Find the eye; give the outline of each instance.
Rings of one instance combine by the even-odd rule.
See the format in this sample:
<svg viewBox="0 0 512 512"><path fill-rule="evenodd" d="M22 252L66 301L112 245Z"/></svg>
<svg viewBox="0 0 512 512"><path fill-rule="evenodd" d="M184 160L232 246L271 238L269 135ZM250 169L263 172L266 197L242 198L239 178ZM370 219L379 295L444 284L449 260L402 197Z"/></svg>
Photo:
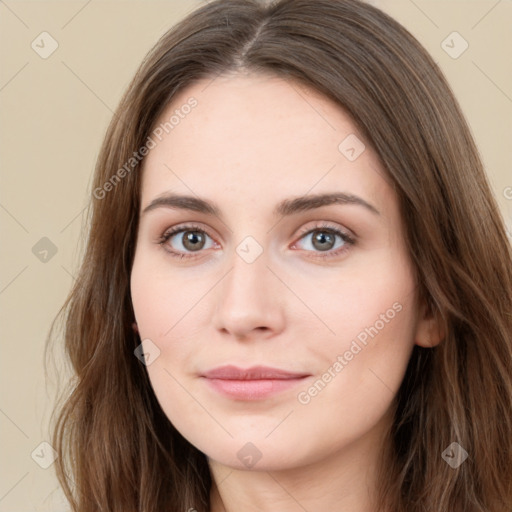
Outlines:
<svg viewBox="0 0 512 512"><path fill-rule="evenodd" d="M306 228L301 231L299 240L293 244L292 248L297 247L311 253L316 253L314 257L323 258L338 256L349 250L350 246L355 245L355 240L352 236L333 225L322 223L322 224ZM171 256L179 258L193 258L199 255L204 250L219 246L204 229L194 224L176 226L168 230L159 238L158 242Z"/></svg>
<svg viewBox="0 0 512 512"><path fill-rule="evenodd" d="M207 234L205 230L196 225L180 225L165 232L158 241L171 255L180 258L189 257L188 254L196 252L200 252L205 249L208 249L214 246L213 239Z"/></svg>
<svg viewBox="0 0 512 512"><path fill-rule="evenodd" d="M337 256L347 251L355 242L352 236L336 227L329 224L321 224L302 231L299 242L296 242L293 247L302 245L300 248L310 252L316 252L320 258ZM300 240L304 241L301 245Z"/></svg>

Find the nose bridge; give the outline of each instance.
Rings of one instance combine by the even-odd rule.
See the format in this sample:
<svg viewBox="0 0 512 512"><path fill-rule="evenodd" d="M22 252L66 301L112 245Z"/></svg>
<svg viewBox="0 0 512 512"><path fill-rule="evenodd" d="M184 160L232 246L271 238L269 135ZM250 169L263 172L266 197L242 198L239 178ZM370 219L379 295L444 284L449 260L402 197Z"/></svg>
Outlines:
<svg viewBox="0 0 512 512"><path fill-rule="evenodd" d="M226 280L224 293L228 296L232 296L239 304L249 297L252 297L252 302L256 303L259 298L266 295L269 290L268 275L270 272L267 267L269 258L268 250L261 245L256 246L255 239L249 240L247 238L237 245L230 258L229 265L231 269Z"/></svg>
<svg viewBox="0 0 512 512"><path fill-rule="evenodd" d="M246 237L235 247L229 258L229 271L219 288L218 299L216 307L215 323L217 327L239 335L247 334L251 330L264 327L273 330L281 329L282 313L280 302L281 294L275 292L275 278L267 267L270 262L268 249L251 237Z"/></svg>

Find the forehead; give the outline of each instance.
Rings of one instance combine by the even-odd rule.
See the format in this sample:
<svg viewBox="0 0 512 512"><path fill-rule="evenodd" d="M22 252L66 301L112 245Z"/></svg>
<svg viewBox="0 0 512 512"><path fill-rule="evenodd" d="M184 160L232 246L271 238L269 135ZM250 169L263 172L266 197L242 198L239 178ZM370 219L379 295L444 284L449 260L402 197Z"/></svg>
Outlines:
<svg viewBox="0 0 512 512"><path fill-rule="evenodd" d="M154 127L152 138L156 144L145 159L143 169L143 203L168 190L217 198L224 195L233 195L248 201L277 200L284 195L303 195L309 191L318 192L347 189L380 203L386 184L382 167L375 153L359 132L351 119L339 105L316 91L289 80L266 75L250 74L225 76L200 80L179 93L167 107Z"/></svg>

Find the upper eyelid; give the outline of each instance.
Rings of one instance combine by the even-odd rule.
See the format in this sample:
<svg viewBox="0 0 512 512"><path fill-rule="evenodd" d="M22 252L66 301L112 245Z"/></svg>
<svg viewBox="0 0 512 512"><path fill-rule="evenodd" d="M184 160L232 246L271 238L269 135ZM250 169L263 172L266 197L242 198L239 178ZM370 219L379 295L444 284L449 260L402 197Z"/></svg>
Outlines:
<svg viewBox="0 0 512 512"><path fill-rule="evenodd" d="M298 233L301 237L313 231L322 229L329 230L333 230L341 233L351 238L356 238L356 235L350 230L344 227L341 227L335 223L333 223L326 221L318 221L318 224L306 228L301 228Z"/></svg>
<svg viewBox="0 0 512 512"><path fill-rule="evenodd" d="M205 228L201 224L189 223L191 224L184 223L186 224L174 226L165 230L163 233L163 236L170 234L173 236L184 231L190 231L195 230L204 232L213 239L214 237L209 233L209 229Z"/></svg>

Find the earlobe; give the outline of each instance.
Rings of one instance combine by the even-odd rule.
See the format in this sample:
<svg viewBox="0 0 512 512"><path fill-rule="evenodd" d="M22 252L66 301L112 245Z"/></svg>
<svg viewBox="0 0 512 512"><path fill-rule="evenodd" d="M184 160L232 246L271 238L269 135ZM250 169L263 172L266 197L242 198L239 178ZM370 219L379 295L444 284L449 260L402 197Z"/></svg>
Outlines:
<svg viewBox="0 0 512 512"><path fill-rule="evenodd" d="M134 332L138 334L139 333L138 326L136 322L133 322L132 324L132 328Z"/></svg>
<svg viewBox="0 0 512 512"><path fill-rule="evenodd" d="M416 332L415 341L416 345L426 348L432 348L440 344L443 340L445 336L444 328L438 315L433 314L430 307L423 301L419 311L418 324Z"/></svg>

